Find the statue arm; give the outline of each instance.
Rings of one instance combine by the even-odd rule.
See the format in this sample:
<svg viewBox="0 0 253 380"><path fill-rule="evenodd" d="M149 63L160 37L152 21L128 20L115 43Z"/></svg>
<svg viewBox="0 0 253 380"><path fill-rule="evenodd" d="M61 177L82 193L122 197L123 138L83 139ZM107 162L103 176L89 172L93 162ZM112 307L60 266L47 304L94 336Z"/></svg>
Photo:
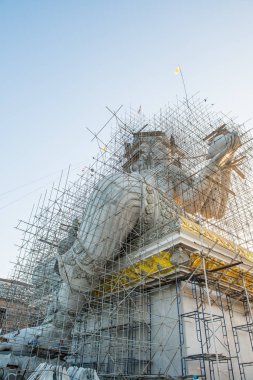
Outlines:
<svg viewBox="0 0 253 380"><path fill-rule="evenodd" d="M206 166L201 169L199 173L189 177L184 174L185 178L180 181L178 180L174 187L174 197L186 212L193 214L198 213L207 218L213 218L220 219L224 215L228 198L228 194L230 190L231 176L231 170L229 166L235 152L240 145L240 139L236 133L227 133L229 134L219 138L223 141L217 140L210 146L208 155L207 157L211 159Z"/></svg>
<svg viewBox="0 0 253 380"><path fill-rule="evenodd" d="M118 251L130 232L132 231L140 217L141 197L141 188L139 179L132 176L117 174L106 178L99 183L96 190L91 196L81 225L74 243L70 249L65 253L58 255L59 268L60 274L65 282L69 281L72 288L90 288L87 278L97 270L98 266L103 267L105 261L111 258L113 254ZM80 271L80 278L76 275Z"/></svg>

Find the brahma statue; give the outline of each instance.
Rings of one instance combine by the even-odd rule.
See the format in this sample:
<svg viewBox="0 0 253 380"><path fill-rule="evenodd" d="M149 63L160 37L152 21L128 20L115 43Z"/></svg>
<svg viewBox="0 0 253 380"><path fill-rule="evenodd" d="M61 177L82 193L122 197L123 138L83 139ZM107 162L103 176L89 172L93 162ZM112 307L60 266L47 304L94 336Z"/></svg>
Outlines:
<svg viewBox="0 0 253 380"><path fill-rule="evenodd" d="M171 213L178 213L182 211L193 215L197 214L207 219L219 219L223 217L226 210L230 186L233 156L241 144L238 134L224 128L209 139L209 149L206 157L207 163L194 174L185 171L180 163L180 151L173 136L167 137L164 132L156 131L134 133L133 142L125 145L126 161L121 171L102 178L97 184L90 198L81 221L74 220L66 238L59 245L57 255L58 271L62 279L62 283L55 297L55 301L44 323L39 327L21 330L14 340L14 344L18 342L26 343L31 340L31 336L36 336L40 345L47 346L60 339L66 339L73 325L74 318L85 302L86 294L97 285L99 274L106 262L114 257L124 244L131 234L143 234L154 225L159 226L163 209L161 202L161 195L171 206ZM169 221L170 215L170 209L166 214Z"/></svg>

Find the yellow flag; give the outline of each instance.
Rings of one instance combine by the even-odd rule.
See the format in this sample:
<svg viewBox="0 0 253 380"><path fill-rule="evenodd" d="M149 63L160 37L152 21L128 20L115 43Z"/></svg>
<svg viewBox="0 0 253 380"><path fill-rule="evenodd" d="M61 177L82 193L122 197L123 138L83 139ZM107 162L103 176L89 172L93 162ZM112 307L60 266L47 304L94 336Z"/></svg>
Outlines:
<svg viewBox="0 0 253 380"><path fill-rule="evenodd" d="M180 72L180 66L178 65L175 70L175 75L178 75Z"/></svg>

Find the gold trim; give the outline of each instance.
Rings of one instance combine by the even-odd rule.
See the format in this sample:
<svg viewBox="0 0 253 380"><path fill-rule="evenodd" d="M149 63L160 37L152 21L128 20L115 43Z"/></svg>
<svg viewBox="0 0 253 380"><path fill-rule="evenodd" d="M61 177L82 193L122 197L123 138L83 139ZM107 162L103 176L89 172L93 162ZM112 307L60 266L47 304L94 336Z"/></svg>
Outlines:
<svg viewBox="0 0 253 380"><path fill-rule="evenodd" d="M181 228L186 231L195 233L196 234L201 235L215 243L232 252L235 254L239 254L241 257L245 258L250 261L253 262L253 252L249 251L241 246L233 243L233 242L228 240L213 232L204 227L199 226L198 224L187 219L181 216L180 215L181 224Z"/></svg>

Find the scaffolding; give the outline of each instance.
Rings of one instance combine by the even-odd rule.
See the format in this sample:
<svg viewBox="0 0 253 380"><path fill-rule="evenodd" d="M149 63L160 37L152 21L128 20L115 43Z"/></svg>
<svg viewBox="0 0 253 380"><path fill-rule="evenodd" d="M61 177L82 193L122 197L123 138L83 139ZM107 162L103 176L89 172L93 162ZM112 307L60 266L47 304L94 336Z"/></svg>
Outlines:
<svg viewBox="0 0 253 380"><path fill-rule="evenodd" d="M240 134L241 144L232 164L231 188L227 189L228 199L225 216L219 220L205 218L200 215L191 215L180 208L179 216L177 205L166 201L171 212L164 210L164 223L145 233L141 218L133 234L123 241L121 247L106 262L102 262L93 281L92 291L85 293L80 288L80 295L85 295L85 302L77 307L72 324L71 341L60 341L57 346L49 340L48 348L32 345L19 354L39 357L47 361L57 360L62 363L95 369L101 378L112 379L187 378L195 374L204 379L252 379L253 359L253 328L252 309L253 285L253 234L252 138L244 124L238 124L230 116L215 112L206 99L194 96L161 110L149 120L139 111L131 110L124 115L120 114L121 110L111 111L111 117L105 128L111 128L111 136L108 142L103 141L102 132L94 135L99 147L99 151L92 164L83 171L77 179L73 180L70 168L63 172L50 191L45 192L34 207L28 221L20 220L17 227L22 233L18 256L10 285L5 288L6 310L14 310L17 301L27 305L25 315L16 318L16 330L26 326L39 326L46 317L61 282L55 258L60 243L65 239L75 219L82 221L91 195L101 179L114 173L120 173L129 171L129 157L127 149L135 133L160 131L173 138L173 164L177 163L190 175L182 180L189 182L193 175L198 174L205 162L208 136L223 127ZM176 263L171 261L171 256L182 249L188 257ZM244 336L248 337L251 351L246 354L241 342ZM66 314L62 329L70 323ZM10 331L7 317L4 332Z"/></svg>

